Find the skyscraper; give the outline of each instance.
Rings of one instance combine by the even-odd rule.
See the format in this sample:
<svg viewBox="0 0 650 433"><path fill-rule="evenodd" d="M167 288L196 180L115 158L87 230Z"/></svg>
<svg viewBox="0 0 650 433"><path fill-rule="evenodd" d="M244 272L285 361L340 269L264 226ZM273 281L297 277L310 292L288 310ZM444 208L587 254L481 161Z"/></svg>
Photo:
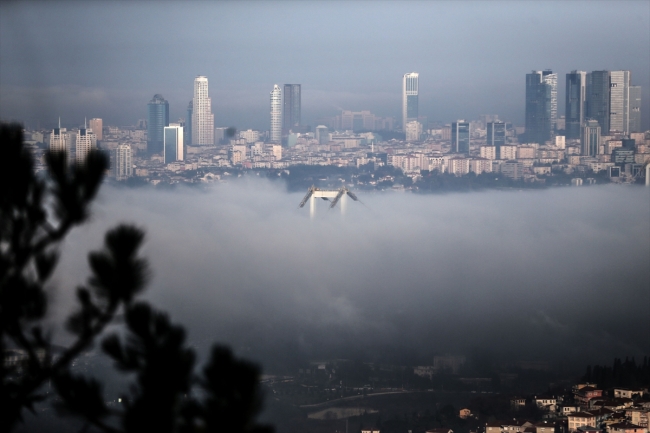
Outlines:
<svg viewBox="0 0 650 433"><path fill-rule="evenodd" d="M596 156L599 152L601 131L601 127L597 121L592 119L588 119L582 129L581 144L582 145L581 154L584 156Z"/></svg>
<svg viewBox="0 0 650 433"><path fill-rule="evenodd" d="M283 97L283 113L282 134L285 135L291 130L296 133L301 124L301 84L284 84Z"/></svg>
<svg viewBox="0 0 650 433"><path fill-rule="evenodd" d="M49 140L49 150L52 152L65 152L67 156L68 164L72 163L71 141L71 137L65 128L60 128L60 120L59 122L59 127L53 129L50 135Z"/></svg>
<svg viewBox="0 0 650 433"><path fill-rule="evenodd" d="M161 154L163 150L163 131L165 126L168 126L169 122L169 103L160 94L156 94L148 104L147 140L147 152L150 154Z"/></svg>
<svg viewBox="0 0 650 433"><path fill-rule="evenodd" d="M641 86L629 86L629 132L641 132Z"/></svg>
<svg viewBox="0 0 650 433"><path fill-rule="evenodd" d="M525 132L527 141L542 144L551 139L556 121L557 117L557 74L553 74L551 70L533 71L526 75L526 95L525 118Z"/></svg>
<svg viewBox="0 0 650 433"><path fill-rule="evenodd" d="M451 151L454 153L463 153L468 154L470 146L470 124L464 120L458 120L457 122L453 122L451 128Z"/></svg>
<svg viewBox="0 0 650 433"><path fill-rule="evenodd" d="M270 94L270 142L281 143L282 123L282 92L279 86L276 84Z"/></svg>
<svg viewBox="0 0 650 433"><path fill-rule="evenodd" d="M211 109L211 99L208 92L208 79L204 76L197 76L194 81L194 91L192 103L192 118L191 123L192 145L214 145L214 118Z"/></svg>
<svg viewBox="0 0 650 433"><path fill-rule="evenodd" d="M630 76L630 71L610 71L610 96L609 132L629 133L629 98Z"/></svg>
<svg viewBox="0 0 650 433"><path fill-rule="evenodd" d="M120 144L115 148L114 153L113 164L113 173L117 181L124 180L132 176L133 172L132 155L132 150L130 146L126 144Z"/></svg>
<svg viewBox="0 0 650 433"><path fill-rule="evenodd" d="M403 111L402 122L402 129L405 131L407 123L410 121L418 121L419 112L418 108L419 84L419 74L416 72L408 73L403 75L403 90L402 94L403 98L402 111Z"/></svg>
<svg viewBox="0 0 650 433"><path fill-rule="evenodd" d="M96 136L97 140L103 140L103 122L101 118L93 118L89 120L89 127L93 132Z"/></svg>
<svg viewBox="0 0 650 433"><path fill-rule="evenodd" d="M496 154L496 159L501 159L500 155L501 147L506 144L506 126L504 122L498 121L491 122L487 122L486 127L487 132L486 141L487 146L495 146Z"/></svg>
<svg viewBox="0 0 650 433"><path fill-rule="evenodd" d="M566 75L566 94L565 117L565 132L566 138L573 139L578 139L581 135L581 128L584 123L585 115L586 85L586 72L574 70Z"/></svg>
<svg viewBox="0 0 650 433"><path fill-rule="evenodd" d="M77 164L81 164L85 163L85 159L92 149L96 149L96 137L92 130L87 129L84 124L84 128L81 128L76 136L75 143L75 156Z"/></svg>
<svg viewBox="0 0 650 433"><path fill-rule="evenodd" d="M185 144L187 145L191 145L192 143L192 133L191 125L192 127L193 107L193 101L190 101L188 105L187 112L187 116L185 124L184 136Z"/></svg>
<svg viewBox="0 0 650 433"><path fill-rule="evenodd" d="M587 118L597 121L600 126L603 133L608 133L610 126L609 122L610 118L610 101L609 97L610 75L610 71L594 71L587 74L586 92Z"/></svg>
<svg viewBox="0 0 650 433"><path fill-rule="evenodd" d="M164 150L163 155L165 164L176 161L182 161L184 158L183 145L184 147L183 132L183 127L179 124L173 123L164 128Z"/></svg>

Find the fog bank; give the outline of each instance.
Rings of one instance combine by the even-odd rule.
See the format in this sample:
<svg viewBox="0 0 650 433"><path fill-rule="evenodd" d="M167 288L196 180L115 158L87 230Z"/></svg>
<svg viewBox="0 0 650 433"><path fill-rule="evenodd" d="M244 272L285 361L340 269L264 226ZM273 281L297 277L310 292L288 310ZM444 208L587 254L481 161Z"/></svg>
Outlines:
<svg viewBox="0 0 650 433"><path fill-rule="evenodd" d="M238 354L260 361L268 372L292 366L307 359L344 358L427 364L436 353L468 353L476 348L492 351L502 359L564 361L582 365L609 361L614 357L650 354L650 188L613 186L439 195L392 193L358 194L363 203L348 202L345 218L338 209L328 211L326 202L318 202L317 217L311 222L307 208L297 209L303 194L287 193L276 184L250 179L212 186L206 191L182 188L172 191L103 187L94 209L92 222L74 231L65 243L63 258L53 281L55 287L53 314L62 315L72 307L72 289L88 276L85 253L100 246L105 231L119 222L131 222L147 230L147 238L143 253L149 259L154 274L144 297L188 327L190 341L203 350L212 340L232 345Z"/></svg>

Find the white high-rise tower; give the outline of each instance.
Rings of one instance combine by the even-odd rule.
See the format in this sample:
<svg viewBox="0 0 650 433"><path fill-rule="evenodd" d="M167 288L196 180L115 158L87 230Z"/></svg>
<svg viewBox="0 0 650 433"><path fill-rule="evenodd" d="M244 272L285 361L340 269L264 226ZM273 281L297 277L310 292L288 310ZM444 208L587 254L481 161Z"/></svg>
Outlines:
<svg viewBox="0 0 650 433"><path fill-rule="evenodd" d="M210 145L214 144L214 117L211 111L211 99L208 95L208 79L204 76L197 76L194 81L194 91L192 103L193 107L191 123L192 145Z"/></svg>
<svg viewBox="0 0 650 433"><path fill-rule="evenodd" d="M626 134L630 132L629 123L629 105L630 71L619 70L610 72L610 104L609 123L610 131L614 131Z"/></svg>
<svg viewBox="0 0 650 433"><path fill-rule="evenodd" d="M403 108L402 128L405 132L407 123L411 121L418 121L419 112L418 112L419 80L419 74L416 72L408 73L403 75Z"/></svg>
<svg viewBox="0 0 650 433"><path fill-rule="evenodd" d="M281 142L282 125L282 95L281 88L276 84L270 94L270 142L279 143Z"/></svg>

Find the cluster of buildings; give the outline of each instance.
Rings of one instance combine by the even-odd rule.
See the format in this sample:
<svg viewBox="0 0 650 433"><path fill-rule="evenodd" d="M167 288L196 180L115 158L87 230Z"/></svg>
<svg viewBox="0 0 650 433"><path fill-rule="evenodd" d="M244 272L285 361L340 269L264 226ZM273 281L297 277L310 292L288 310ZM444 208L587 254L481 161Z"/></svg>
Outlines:
<svg viewBox="0 0 650 433"><path fill-rule="evenodd" d="M650 401L647 389L637 389L615 388L606 393L593 384L586 383L573 385L571 395L559 396L537 396L530 398L511 398L511 404L514 409L523 408L527 405L534 405L544 413L545 423L530 423L526 421L504 422L492 422L486 424L485 433L538 433L542 427L544 433L554 433L554 427L569 433L648 433L650 414Z"/></svg>
<svg viewBox="0 0 650 433"><path fill-rule="evenodd" d="M148 102L148 116L133 127L120 128L102 125L102 119L92 119L82 127L67 130L59 127L50 131L30 133L32 141L46 143L51 150L67 151L70 161L82 162L89 150L98 147L111 155L111 174L118 180L139 176L153 183L203 180L206 172L212 172L210 179L219 178L219 171L230 168L253 169L287 169L294 165L329 165L357 167L369 164L374 168L386 165L400 169L416 183L424 170L461 176L471 173L499 172L506 178L535 182L554 172L575 173L575 185L580 184L588 173L605 171L613 181L629 182L641 175L650 158L650 135L641 131L641 87L632 85L630 71L572 71L566 75L566 116L557 116L557 74L547 69L526 74L525 127L518 127L500 120L497 115L484 115L477 121L458 120L445 125L427 122L419 112L419 73L405 73L402 80L402 139L381 137L398 126L395 119L376 116L369 111L352 112L344 110L337 117L319 119L314 131L301 120L301 84L274 85L270 95L270 122L268 131L244 130L215 126L206 76L195 77L193 97L188 106L186 118L170 124L169 103L158 93ZM185 172L203 169L201 175L188 176Z"/></svg>

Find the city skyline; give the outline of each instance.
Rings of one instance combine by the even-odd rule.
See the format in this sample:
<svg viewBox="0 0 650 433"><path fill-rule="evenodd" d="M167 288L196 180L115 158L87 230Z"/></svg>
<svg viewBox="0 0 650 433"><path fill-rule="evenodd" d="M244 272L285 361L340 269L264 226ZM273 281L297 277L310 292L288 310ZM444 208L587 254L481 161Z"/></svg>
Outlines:
<svg viewBox="0 0 650 433"><path fill-rule="evenodd" d="M170 103L172 119L186 117L185 108L191 93L190 80L199 73L209 77L215 120L218 125L260 129L268 123L267 89L274 83L302 83L302 123L311 124L319 117L334 115L340 109L355 111L370 110L380 116L400 118L401 83L396 78L413 69L426 78L419 92L419 113L429 119L449 122L459 118L474 118L483 113L498 113L503 120L524 124L522 75L532 69L552 68L558 75L558 100L564 101L564 74L572 70L632 70L632 82L642 87L642 112L648 113L650 81L649 12L640 2L599 2L597 7L586 8L582 2L568 2L559 10L549 4L483 3L411 3L408 7L386 2L369 9L362 3L341 4L276 2L256 3L253 9L232 2L209 6L202 18L196 19L198 3L168 3L165 8L135 3L126 15L120 8L103 3L85 5L24 3L2 4L0 49L0 117L54 126L60 114L64 119L103 118L106 124L127 125L142 117L139 107L154 94L162 92ZM172 18L196 20L193 33L181 32L173 39L156 24ZM47 21L41 26L28 25L31 16L44 13L66 20L66 32ZM93 60L81 62L75 69L54 53L66 53L74 59L84 52ZM319 16L326 29L315 41L311 31L313 16ZM86 15L102 16L105 24L88 32ZM162 44L178 54L178 61L170 64L165 53L154 48ZM213 14L232 17L217 28L208 24ZM295 49L268 56L290 40L299 41ZM360 21L377 22L363 33L350 24ZM457 22L472 22L470 32L458 33ZM248 31L242 32L235 25L245 15ZM604 29L613 26L621 30L602 37ZM543 43L532 36L543 29L545 36ZM273 32L270 23L291 30ZM564 103L559 104L558 115L564 114ZM643 116L643 129L647 129L648 116ZM439 25L431 27L431 20L441 19ZM148 27L150 35L140 31Z"/></svg>

